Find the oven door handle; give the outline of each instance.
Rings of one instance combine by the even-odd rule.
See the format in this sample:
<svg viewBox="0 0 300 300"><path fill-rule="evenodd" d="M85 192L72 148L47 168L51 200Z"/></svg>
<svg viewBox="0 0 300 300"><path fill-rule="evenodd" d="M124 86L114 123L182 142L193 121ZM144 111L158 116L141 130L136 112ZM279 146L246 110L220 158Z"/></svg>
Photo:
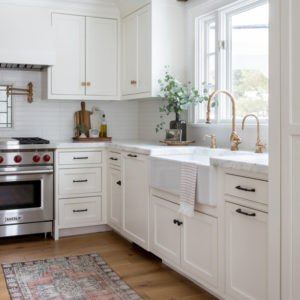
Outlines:
<svg viewBox="0 0 300 300"><path fill-rule="evenodd" d="M53 174L53 170L26 170L22 171L14 171L0 172L0 176L6 175L4 176L16 175L20 175L43 174Z"/></svg>

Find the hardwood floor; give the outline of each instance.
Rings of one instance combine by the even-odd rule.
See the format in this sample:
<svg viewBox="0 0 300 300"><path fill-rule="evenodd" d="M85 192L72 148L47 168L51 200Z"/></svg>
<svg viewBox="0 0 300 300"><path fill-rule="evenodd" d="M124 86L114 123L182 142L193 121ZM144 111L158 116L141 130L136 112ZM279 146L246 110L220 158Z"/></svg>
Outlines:
<svg viewBox="0 0 300 300"><path fill-rule="evenodd" d="M216 298L206 292L191 282L161 263L159 259L136 246L131 244L113 232L95 233L94 234L63 238L58 241L54 241L50 239L45 240L42 236L21 237L0 239L0 264L4 263L26 261L54 257L74 255L78 254L97 253L102 256L111 267L134 289L146 300L150 299L157 300L216 300ZM1 267L0 276L0 300L10 300Z"/></svg>

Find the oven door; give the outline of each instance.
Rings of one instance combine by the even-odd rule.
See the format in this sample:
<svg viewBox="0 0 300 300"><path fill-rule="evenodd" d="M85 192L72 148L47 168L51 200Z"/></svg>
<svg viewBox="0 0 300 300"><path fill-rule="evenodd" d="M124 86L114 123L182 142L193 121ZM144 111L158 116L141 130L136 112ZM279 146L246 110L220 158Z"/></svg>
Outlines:
<svg viewBox="0 0 300 300"><path fill-rule="evenodd" d="M28 168L12 168L0 169L0 225L4 225L49 221L53 220L53 208L54 204L53 195L53 168L42 166L33 170Z"/></svg>

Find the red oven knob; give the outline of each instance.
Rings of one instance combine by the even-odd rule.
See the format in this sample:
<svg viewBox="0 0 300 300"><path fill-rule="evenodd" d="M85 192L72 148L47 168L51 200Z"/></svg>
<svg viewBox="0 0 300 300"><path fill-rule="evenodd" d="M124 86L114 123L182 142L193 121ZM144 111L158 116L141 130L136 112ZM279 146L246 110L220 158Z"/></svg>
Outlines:
<svg viewBox="0 0 300 300"><path fill-rule="evenodd" d="M51 159L50 155L44 155L43 159L44 159L45 162L49 162Z"/></svg>
<svg viewBox="0 0 300 300"><path fill-rule="evenodd" d="M0 158L0 164L3 163L4 159L1 155Z"/></svg>
<svg viewBox="0 0 300 300"><path fill-rule="evenodd" d="M20 155L16 155L14 158L14 160L16 163L20 163L22 161L22 157Z"/></svg>
<svg viewBox="0 0 300 300"><path fill-rule="evenodd" d="M39 155L35 155L33 158L33 161L37 163L40 161L40 156Z"/></svg>

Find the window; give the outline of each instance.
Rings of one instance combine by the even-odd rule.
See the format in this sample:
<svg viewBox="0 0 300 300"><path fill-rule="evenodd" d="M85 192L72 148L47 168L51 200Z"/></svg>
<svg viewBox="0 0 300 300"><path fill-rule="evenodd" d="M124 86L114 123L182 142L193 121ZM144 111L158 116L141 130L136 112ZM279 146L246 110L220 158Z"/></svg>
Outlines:
<svg viewBox="0 0 300 300"><path fill-rule="evenodd" d="M264 120L268 119L268 39L269 34L268 17L268 13L269 7L267 1L257 0L243 1L229 7L222 8L198 19L198 40L196 52L196 66L197 72L196 81L196 85L200 90L203 89L203 84L207 85L210 93L216 89L224 89L230 91L234 96L236 100L236 109L237 119L242 119L247 113L254 113ZM219 122L231 120L231 102L223 95L218 95L217 104L211 117L215 122ZM204 103L195 108L195 122L199 122L205 118L206 108L206 104Z"/></svg>
<svg viewBox="0 0 300 300"><path fill-rule="evenodd" d="M7 86L5 85L0 85L0 128L12 128L12 96L7 96Z"/></svg>

